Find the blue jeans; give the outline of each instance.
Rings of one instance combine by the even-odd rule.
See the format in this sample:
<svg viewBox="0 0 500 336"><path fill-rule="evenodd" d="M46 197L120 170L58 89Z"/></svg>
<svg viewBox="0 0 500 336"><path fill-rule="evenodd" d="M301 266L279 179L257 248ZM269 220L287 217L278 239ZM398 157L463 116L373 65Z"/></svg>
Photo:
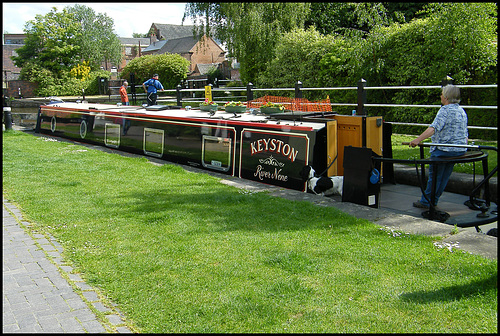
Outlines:
<svg viewBox="0 0 500 336"><path fill-rule="evenodd" d="M437 164L436 165L430 164L429 167L429 175L426 188L424 193L421 198L420 202L425 205L429 206L430 205L432 186L433 181L434 177L436 180L435 201L434 206L436 206L440 197L442 194L448 182L453 170L454 164L452 161L451 163ZM448 152L437 149L431 152L431 158L448 157L452 157L464 155L466 151L454 152Z"/></svg>
<svg viewBox="0 0 500 336"><path fill-rule="evenodd" d="M155 93L151 92L147 94L147 102L148 106L155 105L156 105L157 97L157 93Z"/></svg>

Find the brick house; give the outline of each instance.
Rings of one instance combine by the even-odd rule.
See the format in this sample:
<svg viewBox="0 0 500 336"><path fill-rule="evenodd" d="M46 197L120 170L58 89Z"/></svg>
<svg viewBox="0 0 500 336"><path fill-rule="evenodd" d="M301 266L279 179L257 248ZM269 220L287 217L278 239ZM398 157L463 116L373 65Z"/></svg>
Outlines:
<svg viewBox="0 0 500 336"><path fill-rule="evenodd" d="M8 81L14 80L18 80L20 74L21 68L15 66L11 58L12 56L16 56L16 50L24 45L25 34L3 34L3 63L2 70L3 88L6 88Z"/></svg>
<svg viewBox="0 0 500 336"><path fill-rule="evenodd" d="M230 69L225 69L229 66L225 58L226 51L213 39L205 35L200 38L193 36L194 26L182 26L178 25L153 23L150 29L151 34L150 37L151 41L149 47L143 51L143 55L149 55L169 53L175 53L180 55L190 62L190 76L197 76L206 74L200 69L206 69L212 66L219 67L222 72L230 76Z"/></svg>
<svg viewBox="0 0 500 336"><path fill-rule="evenodd" d="M123 59L121 64L117 67L120 72L128 63L129 61L135 58L143 55L143 51L150 45L150 38L130 38L118 37L121 43L123 48Z"/></svg>
<svg viewBox="0 0 500 336"><path fill-rule="evenodd" d="M37 88L37 84L22 80L19 80L21 69L15 65L11 58L13 56L17 56L16 50L24 45L24 41L27 35L23 34L13 34L7 33L3 35L3 45L2 84L3 94L10 97L30 97L34 96L33 91Z"/></svg>

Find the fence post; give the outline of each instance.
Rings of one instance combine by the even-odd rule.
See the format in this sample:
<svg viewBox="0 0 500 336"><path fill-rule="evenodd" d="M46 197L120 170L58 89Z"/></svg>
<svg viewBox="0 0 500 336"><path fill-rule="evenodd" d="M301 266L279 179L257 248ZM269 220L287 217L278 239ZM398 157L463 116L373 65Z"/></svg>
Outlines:
<svg viewBox="0 0 500 336"><path fill-rule="evenodd" d="M358 81L358 87L357 85L358 91L357 109L356 114L359 115L366 115L366 110L365 106L366 102L366 90L363 88L366 86L366 82L367 81L362 78Z"/></svg>
<svg viewBox="0 0 500 336"><path fill-rule="evenodd" d="M104 79L103 77L99 77L99 95L102 95L104 90Z"/></svg>
<svg viewBox="0 0 500 336"><path fill-rule="evenodd" d="M136 89L135 84L136 86L135 79L135 73L131 73L130 76L130 83L132 98L135 106L137 104L136 99Z"/></svg>
<svg viewBox="0 0 500 336"><path fill-rule="evenodd" d="M454 79L452 78L448 75L441 81L441 86L443 87L449 84L454 84Z"/></svg>
<svg viewBox="0 0 500 336"><path fill-rule="evenodd" d="M254 99L253 97L253 93L252 88L253 90L253 85L250 81L247 85L247 101L250 101Z"/></svg>
<svg viewBox="0 0 500 336"><path fill-rule="evenodd" d="M302 98L302 92L301 90L302 86L302 82L298 81L297 82L295 85L295 98Z"/></svg>
<svg viewBox="0 0 500 336"><path fill-rule="evenodd" d="M177 105L182 107L182 94L181 89L182 91L182 87L179 83L176 88L177 104Z"/></svg>
<svg viewBox="0 0 500 336"><path fill-rule="evenodd" d="M382 145L382 153L383 158L393 158L392 151L392 145L391 141L392 131L392 123L388 122L383 122L383 127L382 132L383 136ZM392 184L396 184L394 176L394 164L391 162L384 162L382 163L383 167L382 169L383 173L383 183L386 184L390 183Z"/></svg>
<svg viewBox="0 0 500 336"><path fill-rule="evenodd" d="M11 107L3 107L4 120L5 126L5 130L9 130L12 129L12 120Z"/></svg>

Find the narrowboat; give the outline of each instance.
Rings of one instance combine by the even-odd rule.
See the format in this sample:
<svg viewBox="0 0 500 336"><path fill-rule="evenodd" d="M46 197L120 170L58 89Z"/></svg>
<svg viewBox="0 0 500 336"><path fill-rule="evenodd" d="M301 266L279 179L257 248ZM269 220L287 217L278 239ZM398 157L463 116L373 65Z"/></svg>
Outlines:
<svg viewBox="0 0 500 336"><path fill-rule="evenodd" d="M40 106L36 127L39 132L154 157L181 164L193 166L263 183L306 192L306 184L299 173L305 166L309 165L329 176L343 175L343 146L369 147L380 156L382 149L382 117L342 116L332 112L306 112L290 111L274 114L263 114L257 109L248 110L244 113L229 113L225 111L208 111L164 105L142 106L125 106L79 102L68 102L56 101Z"/></svg>

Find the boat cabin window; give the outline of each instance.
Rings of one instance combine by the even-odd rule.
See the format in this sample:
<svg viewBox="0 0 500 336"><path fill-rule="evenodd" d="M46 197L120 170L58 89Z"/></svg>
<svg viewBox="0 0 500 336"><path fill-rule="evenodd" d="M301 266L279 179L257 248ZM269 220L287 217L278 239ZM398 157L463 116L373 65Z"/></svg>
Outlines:
<svg viewBox="0 0 500 336"><path fill-rule="evenodd" d="M159 129L145 128L144 133L143 150L145 154L161 158L163 154L164 148L164 130Z"/></svg>
<svg viewBox="0 0 500 336"><path fill-rule="evenodd" d="M106 123L105 126L105 145L109 147L115 148L119 148L120 144L120 125L118 124Z"/></svg>
<svg viewBox="0 0 500 336"><path fill-rule="evenodd" d="M202 164L204 167L222 171L227 172L230 168L231 164L232 140L229 138L212 136L204 135L202 142Z"/></svg>

